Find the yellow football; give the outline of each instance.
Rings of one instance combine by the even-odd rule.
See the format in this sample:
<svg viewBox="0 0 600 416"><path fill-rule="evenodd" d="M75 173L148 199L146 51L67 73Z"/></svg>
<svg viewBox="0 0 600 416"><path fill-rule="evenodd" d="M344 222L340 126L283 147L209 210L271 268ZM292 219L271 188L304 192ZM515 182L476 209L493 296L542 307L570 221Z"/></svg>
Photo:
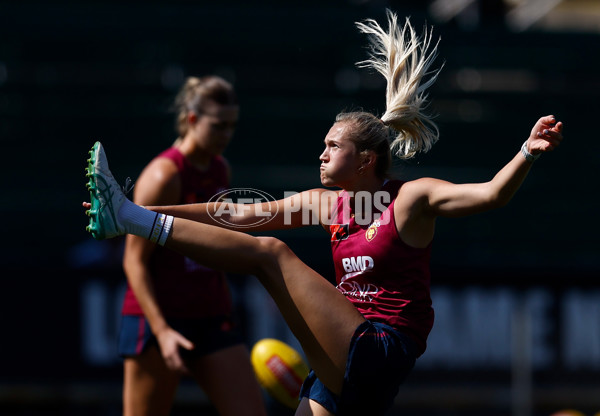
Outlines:
<svg viewBox="0 0 600 416"><path fill-rule="evenodd" d="M307 377L309 370L307 365L300 354L293 348L287 344L276 339L266 338L257 342L252 349L251 354L251 361L257 378L260 385L274 398L281 403L293 409L297 408L300 390L304 379Z"/></svg>

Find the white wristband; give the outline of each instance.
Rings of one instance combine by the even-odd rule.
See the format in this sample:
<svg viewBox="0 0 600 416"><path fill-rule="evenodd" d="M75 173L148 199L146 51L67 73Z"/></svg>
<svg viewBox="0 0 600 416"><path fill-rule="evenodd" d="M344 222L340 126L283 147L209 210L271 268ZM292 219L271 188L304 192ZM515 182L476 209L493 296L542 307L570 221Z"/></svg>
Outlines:
<svg viewBox="0 0 600 416"><path fill-rule="evenodd" d="M536 160L540 157L541 153L536 155L534 155L528 152L527 145L527 139L523 144L521 148L521 152L526 160L533 163Z"/></svg>

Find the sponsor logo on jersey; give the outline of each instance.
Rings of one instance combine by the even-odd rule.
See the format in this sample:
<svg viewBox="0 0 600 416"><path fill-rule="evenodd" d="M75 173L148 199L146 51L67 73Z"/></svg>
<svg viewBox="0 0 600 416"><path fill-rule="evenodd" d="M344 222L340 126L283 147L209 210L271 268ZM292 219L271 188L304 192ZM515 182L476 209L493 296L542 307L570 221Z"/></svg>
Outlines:
<svg viewBox="0 0 600 416"><path fill-rule="evenodd" d="M362 303L367 302L372 302L375 297L380 290L378 287L370 283L361 283L353 281L345 281L339 284L337 288L342 294L348 298L351 298L357 301Z"/></svg>
<svg viewBox="0 0 600 416"><path fill-rule="evenodd" d="M376 294L379 292L379 288L371 283L359 282L352 280L352 278L363 273L363 272L374 268L374 261L372 257L368 256L356 256L356 257L342 258L342 265L346 273L342 278L340 282L337 286L338 290L347 297L352 298L360 302L371 302Z"/></svg>
<svg viewBox="0 0 600 416"><path fill-rule="evenodd" d="M374 261L372 257L368 256L355 256L357 257L342 258L342 263L344 270L348 273L357 272L361 272L370 269L374 268Z"/></svg>

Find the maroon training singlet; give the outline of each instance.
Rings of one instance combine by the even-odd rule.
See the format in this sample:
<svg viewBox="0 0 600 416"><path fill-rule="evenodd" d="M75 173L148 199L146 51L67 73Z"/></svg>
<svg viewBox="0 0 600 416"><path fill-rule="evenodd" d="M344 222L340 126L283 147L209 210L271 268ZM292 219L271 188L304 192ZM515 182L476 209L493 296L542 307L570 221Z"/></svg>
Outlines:
<svg viewBox="0 0 600 416"><path fill-rule="evenodd" d="M150 261L150 267L157 300L165 316L177 318L199 318L228 315L232 312L232 303L229 288L224 274L200 265L192 260L166 248L157 245ZM229 186L226 163L221 156L213 158L208 169L204 171L194 167L177 148L170 148L157 156L172 160L177 166L180 176L182 188L180 204L207 202L211 197ZM128 284L122 310L123 315L143 316L143 312L132 290Z"/></svg>
<svg viewBox="0 0 600 416"><path fill-rule="evenodd" d="M348 201L348 194L344 191L340 193L337 202L337 210L333 214L334 224L330 226L332 251L335 270L337 287L354 305L366 319L385 323L407 334L416 342L419 349L419 355L425 351L427 337L433 325L434 313L431 306L430 289L430 274L429 267L431 244L424 248L415 248L404 243L398 234L395 223L393 207L399 189L404 182L396 181L388 181L381 190L390 194L389 203L379 219L365 225L359 225L353 216L344 222L344 203Z"/></svg>

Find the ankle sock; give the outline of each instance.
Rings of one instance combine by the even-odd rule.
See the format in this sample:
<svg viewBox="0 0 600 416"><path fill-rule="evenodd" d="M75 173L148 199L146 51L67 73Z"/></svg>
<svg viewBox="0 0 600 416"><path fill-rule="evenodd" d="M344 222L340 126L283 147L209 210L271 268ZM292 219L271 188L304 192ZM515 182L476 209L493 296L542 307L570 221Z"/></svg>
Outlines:
<svg viewBox="0 0 600 416"><path fill-rule="evenodd" d="M149 240L162 246L164 246L167 238L170 233L174 218L175 217L164 214L157 213L157 215L154 226L151 233Z"/></svg>
<svg viewBox="0 0 600 416"><path fill-rule="evenodd" d="M140 236L160 245L164 245L169 234L175 217L164 214L154 212L137 205L127 199L118 211L119 222L124 226L126 233Z"/></svg>

